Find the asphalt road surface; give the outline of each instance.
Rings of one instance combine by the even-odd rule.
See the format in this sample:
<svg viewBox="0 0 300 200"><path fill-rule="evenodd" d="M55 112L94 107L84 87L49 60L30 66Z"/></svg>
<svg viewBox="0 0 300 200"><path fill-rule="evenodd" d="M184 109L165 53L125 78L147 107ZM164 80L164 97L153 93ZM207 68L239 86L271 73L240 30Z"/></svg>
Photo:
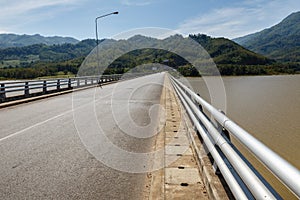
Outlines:
<svg viewBox="0 0 300 200"><path fill-rule="evenodd" d="M104 86L81 91L6 108L0 110L0 199L142 199L147 173L130 173L139 171L139 167L135 168L136 163L129 159L124 159L123 155L116 153L112 153L107 141L115 148L138 154L148 152L152 147L155 136L151 137L156 126L157 110L155 106L159 103L164 78L165 74L161 73ZM102 133L103 140L98 141L97 131ZM98 161L102 158L104 162Z"/></svg>

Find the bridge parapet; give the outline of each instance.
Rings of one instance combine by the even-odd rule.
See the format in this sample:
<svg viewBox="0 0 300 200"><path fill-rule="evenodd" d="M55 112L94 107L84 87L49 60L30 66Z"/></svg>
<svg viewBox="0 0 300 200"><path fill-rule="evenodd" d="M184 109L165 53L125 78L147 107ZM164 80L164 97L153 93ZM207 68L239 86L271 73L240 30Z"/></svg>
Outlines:
<svg viewBox="0 0 300 200"><path fill-rule="evenodd" d="M196 130L200 135L200 136L212 157L214 164L223 176L231 191L236 199L282 199L279 195L264 178L251 164L242 154L229 139L228 134L232 135L240 142L251 152L291 191L299 198L300 196L300 173L298 169L293 166L255 138L250 134L244 130L231 120L223 113L215 108L175 78L170 76L171 81L174 88L190 118ZM208 117L203 110L205 110L212 117ZM217 126L212 122L217 121Z"/></svg>
<svg viewBox="0 0 300 200"><path fill-rule="evenodd" d="M6 102L32 97L38 96L65 91L91 86L101 85L104 84L121 80L130 79L151 74L152 73L128 73L124 74L118 74L95 76L86 76L66 78L48 79L32 80L16 81L12 81L0 82L0 104Z"/></svg>
<svg viewBox="0 0 300 200"><path fill-rule="evenodd" d="M123 76L119 74L115 74L113 75L92 76L78 77L69 78L47 79L36 80L16 81L12 81L4 82L0 83L0 103L15 100L29 97L42 95L67 90L71 90L75 88L83 87L115 81L119 80Z"/></svg>

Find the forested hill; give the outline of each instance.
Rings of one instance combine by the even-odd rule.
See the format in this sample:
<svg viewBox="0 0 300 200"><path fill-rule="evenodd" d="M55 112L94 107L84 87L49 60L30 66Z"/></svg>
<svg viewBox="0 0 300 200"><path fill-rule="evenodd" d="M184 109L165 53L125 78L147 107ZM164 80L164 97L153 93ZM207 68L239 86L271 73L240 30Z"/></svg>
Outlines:
<svg viewBox="0 0 300 200"><path fill-rule="evenodd" d="M26 61L30 57L36 57L40 61L47 61L51 62L68 60L80 57L86 56L95 46L95 40L91 39L87 39L75 44L48 45L42 44L36 44L23 47L13 47L2 49L0 49L0 61L15 60L22 60ZM217 64L229 64L252 65L258 65L271 63L272 61L263 56L250 51L231 41L227 39L223 38L212 38L206 35L199 34L188 36L196 41L204 47ZM128 39L128 41L134 42L136 40L140 43L154 43L160 41L157 39L151 38L138 35ZM176 44L176 37L170 37L165 39L168 43L172 43ZM141 57L139 60L143 60Z"/></svg>
<svg viewBox="0 0 300 200"><path fill-rule="evenodd" d="M71 37L61 37L59 36L45 37L38 34L33 35L29 35L23 34L25 35L9 34L0 34L0 48L15 47L19 47L31 45L36 44L44 44L49 45L58 44L62 44L66 43L75 44L79 42L79 41Z"/></svg>
<svg viewBox="0 0 300 200"><path fill-rule="evenodd" d="M46 76L54 76L63 74L68 75L76 74L83 60L91 51L95 47L96 43L94 39L88 39L74 44L68 44L52 45L38 44L22 47L13 47L0 49L0 79L29 79ZM252 75L267 74L290 73L295 73L299 71L299 66L284 66L272 60L248 50L233 42L224 38L212 38L206 35L200 34L188 36L203 46L208 52L215 62L219 70L222 75ZM187 62L179 56L167 51L151 49L152 48L130 52L122 56L109 65L105 73L123 73L141 64L154 63L161 63L165 64L163 60L168 60L168 65L175 68L185 76L199 76L198 72ZM139 35L125 40L116 41L110 40L116 44L114 51L118 52L118 48L122 49L124 43L137 41L136 42L146 44L150 42L152 43L177 44L179 37L184 38L179 35L171 36L161 41L157 39ZM203 74L210 74L210 72L204 70ZM109 53L102 56L110 57Z"/></svg>
<svg viewBox="0 0 300 200"><path fill-rule="evenodd" d="M37 60L42 61L56 62L59 61L68 60L80 57L85 57L96 45L96 40L88 39L82 41L75 44L70 44L70 43L54 45L39 44L35 44L27 46L21 47L11 47L3 49L0 49L0 61L16 60L20 60L25 62L32 58L37 58Z"/></svg>
<svg viewBox="0 0 300 200"><path fill-rule="evenodd" d="M190 35L189 37L193 39L199 43L210 55L213 59L216 64L228 64L251 65L260 65L269 64L273 62L273 61L263 56L248 50L234 42L228 39L224 38L212 38L209 36L203 34L200 34L196 35Z"/></svg>
<svg viewBox="0 0 300 200"><path fill-rule="evenodd" d="M242 37L234 39L236 42L253 51L269 57L281 61L300 62L300 10L299 12L293 13L284 19L278 24L262 31Z"/></svg>

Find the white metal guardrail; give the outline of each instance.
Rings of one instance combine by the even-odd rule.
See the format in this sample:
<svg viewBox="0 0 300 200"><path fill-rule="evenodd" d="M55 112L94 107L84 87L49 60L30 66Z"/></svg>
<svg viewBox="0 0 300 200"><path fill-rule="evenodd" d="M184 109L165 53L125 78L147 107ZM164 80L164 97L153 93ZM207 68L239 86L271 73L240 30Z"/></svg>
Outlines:
<svg viewBox="0 0 300 200"><path fill-rule="evenodd" d="M211 121L199 107L200 106L210 113L211 117L216 121L227 131L238 140L251 152L289 189L300 199L300 171L285 160L236 124L221 112L208 103L182 83L171 76L170 77L172 84L194 125L200 134L206 146L236 199L282 199L270 185L245 158L229 140L224 133L220 132L216 126Z"/></svg>
<svg viewBox="0 0 300 200"><path fill-rule="evenodd" d="M46 94L58 92L60 91L71 90L75 88L84 87L99 84L115 81L122 79L129 79L147 75L154 73L140 72L133 72L135 73L118 74L95 76L87 76L68 78L48 79L36 80L16 81L12 81L0 82L0 103L26 98L34 96L38 96Z"/></svg>
<svg viewBox="0 0 300 200"><path fill-rule="evenodd" d="M115 81L119 80L122 76L121 74L114 74L112 75L93 76L79 77L70 78L50 79L37 80L19 81L12 81L4 82L0 83L0 103L17 99L25 98L33 96L41 95L61 91L66 90L70 90L74 88L84 87L86 86L105 83L108 82Z"/></svg>

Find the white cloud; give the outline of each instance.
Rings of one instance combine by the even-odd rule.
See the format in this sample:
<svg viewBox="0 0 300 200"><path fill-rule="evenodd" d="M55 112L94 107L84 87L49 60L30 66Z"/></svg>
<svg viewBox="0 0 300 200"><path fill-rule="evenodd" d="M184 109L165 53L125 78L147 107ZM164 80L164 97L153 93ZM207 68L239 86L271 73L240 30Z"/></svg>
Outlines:
<svg viewBox="0 0 300 200"><path fill-rule="evenodd" d="M258 31L271 26L277 23L292 12L296 11L300 9L300 4L297 4L298 0L285 0L287 1L275 0L270 1L262 0L246 0L242 2L231 7L226 7L219 9L214 9L203 15L186 20L179 24L178 31L185 34L194 33L202 33L217 37L222 37L233 38L241 36Z"/></svg>
<svg viewBox="0 0 300 200"><path fill-rule="evenodd" d="M121 0L121 4L128 6L145 6L151 4L150 0Z"/></svg>
<svg viewBox="0 0 300 200"><path fill-rule="evenodd" d="M78 0L19 0L17 1L1 1L0 5L1 9L1 11L0 15L3 16L9 16L7 17L14 16L20 14L27 13L25 12L31 11L35 9L52 6L65 5L75 4L76 3L80 1Z"/></svg>
<svg viewBox="0 0 300 200"><path fill-rule="evenodd" d="M61 9L68 9L70 5L77 5L81 0L20 0L16 1L6 0L1 0L0 5L1 10L0 15L0 27L2 28L2 32L11 32L12 29L16 29L19 25L23 24L23 25L30 21L38 21L44 18L55 15L56 12L61 12ZM39 11L39 9L48 8L52 8L56 7L56 9L52 9ZM60 9L57 9L58 6Z"/></svg>

